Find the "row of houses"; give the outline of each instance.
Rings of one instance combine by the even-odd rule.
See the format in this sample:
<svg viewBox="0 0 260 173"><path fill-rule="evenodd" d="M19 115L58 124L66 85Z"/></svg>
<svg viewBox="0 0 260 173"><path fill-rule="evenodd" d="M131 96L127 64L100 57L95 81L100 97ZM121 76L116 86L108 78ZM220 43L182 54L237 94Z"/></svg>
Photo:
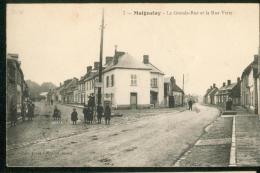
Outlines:
<svg viewBox="0 0 260 173"><path fill-rule="evenodd" d="M224 106L228 99L232 99L233 105L240 105L246 108L251 112L253 112L257 114L259 113L258 109L259 105L259 101L260 97L258 92L260 88L259 85L259 56L255 55L253 60L243 71L241 75L241 79L240 77L238 77L236 82L232 83L231 84L231 80L227 80L227 83L224 82L222 87L218 88L214 83L209 89L208 88L205 95L204 96L204 102L208 104L216 104Z"/></svg>
<svg viewBox="0 0 260 173"><path fill-rule="evenodd" d="M10 121L11 114L10 116L11 110L9 109L13 108L17 110L17 116L20 116L24 105L23 103L29 100L29 90L27 85L24 79L24 75L22 70L21 67L21 63L18 58L18 54L7 54L6 59L6 113L7 121Z"/></svg>
<svg viewBox="0 0 260 173"><path fill-rule="evenodd" d="M94 62L94 67L90 66L87 66L85 75L79 78L75 78L69 79L61 83L59 87L49 92L51 99L62 103L77 104L86 104L91 94L97 100L98 87L101 87L102 97L102 101L101 102L103 105L108 104L117 109L141 108L158 107L173 107L183 105L184 96L184 92L176 83L175 77L165 78L163 72L151 63L148 55L143 55L143 62L139 61L128 53L115 50L114 55L112 56L107 56L103 65L102 76L102 83L98 83L99 71L99 62Z"/></svg>

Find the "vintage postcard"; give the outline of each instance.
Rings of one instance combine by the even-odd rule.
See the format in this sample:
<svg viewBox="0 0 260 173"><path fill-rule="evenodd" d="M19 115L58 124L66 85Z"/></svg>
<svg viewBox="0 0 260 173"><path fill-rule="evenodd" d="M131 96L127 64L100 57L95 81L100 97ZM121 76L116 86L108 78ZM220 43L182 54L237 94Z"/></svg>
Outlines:
<svg viewBox="0 0 260 173"><path fill-rule="evenodd" d="M160 167L223 167L260 166L260 58L259 5L254 3L240 4L152 4L147 3L139 4L83 4L41 4L7 4L6 15L7 48L6 65L6 162L8 167Z"/></svg>

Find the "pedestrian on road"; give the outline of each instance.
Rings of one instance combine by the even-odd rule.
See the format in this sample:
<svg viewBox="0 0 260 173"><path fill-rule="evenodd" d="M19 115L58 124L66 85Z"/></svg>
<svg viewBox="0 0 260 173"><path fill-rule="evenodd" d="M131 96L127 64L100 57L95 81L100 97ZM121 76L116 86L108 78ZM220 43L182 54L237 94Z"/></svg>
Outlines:
<svg viewBox="0 0 260 173"><path fill-rule="evenodd" d="M104 110L102 105L99 105L97 108L97 112L98 124L101 124L101 121L103 113Z"/></svg>
<svg viewBox="0 0 260 173"><path fill-rule="evenodd" d="M57 106L54 107L53 118L55 120L57 120L59 116L59 112L60 112L57 107Z"/></svg>
<svg viewBox="0 0 260 173"><path fill-rule="evenodd" d="M93 123L93 119L94 109L93 111L94 108L93 107L89 107L88 111L89 109L88 114L88 120L89 124L92 124Z"/></svg>
<svg viewBox="0 0 260 173"><path fill-rule="evenodd" d="M87 105L85 104L83 109L84 121L85 125L87 123L89 118L88 117L88 113L89 111Z"/></svg>
<svg viewBox="0 0 260 173"><path fill-rule="evenodd" d="M189 110L192 111L192 105L193 103L191 99L190 99L188 103L189 107Z"/></svg>
<svg viewBox="0 0 260 173"><path fill-rule="evenodd" d="M22 104L21 111L22 121L24 122L25 121L26 111L26 105L24 101Z"/></svg>
<svg viewBox="0 0 260 173"><path fill-rule="evenodd" d="M31 101L28 106L28 120L32 121L34 116L34 105Z"/></svg>
<svg viewBox="0 0 260 173"><path fill-rule="evenodd" d="M72 120L73 124L77 124L76 123L78 119L78 114L75 107L74 109L73 107L73 112L71 114L71 122Z"/></svg>
<svg viewBox="0 0 260 173"><path fill-rule="evenodd" d="M105 118L105 124L110 124L111 112L111 110L108 104L105 108L104 116Z"/></svg>

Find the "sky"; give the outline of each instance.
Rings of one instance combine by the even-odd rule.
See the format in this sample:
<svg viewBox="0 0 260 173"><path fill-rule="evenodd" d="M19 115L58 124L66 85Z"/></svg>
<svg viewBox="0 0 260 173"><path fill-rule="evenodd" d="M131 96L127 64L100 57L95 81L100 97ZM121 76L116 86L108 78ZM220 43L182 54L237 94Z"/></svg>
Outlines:
<svg viewBox="0 0 260 173"><path fill-rule="evenodd" d="M18 53L20 62L26 80L29 79L40 84L44 82L52 82L57 85L67 79L74 77L78 78L86 74L86 67L99 60L100 42L100 27L103 7L105 19L104 42L104 57L113 55L116 44L118 50L127 52L141 62L144 54L148 54L151 63L165 73L165 77L174 76L178 85L182 88L182 78L184 73L184 89L186 93L203 95L213 82L219 87L229 79L234 83L241 75L243 70L253 59L259 48L259 4L7 4L7 53Z"/></svg>

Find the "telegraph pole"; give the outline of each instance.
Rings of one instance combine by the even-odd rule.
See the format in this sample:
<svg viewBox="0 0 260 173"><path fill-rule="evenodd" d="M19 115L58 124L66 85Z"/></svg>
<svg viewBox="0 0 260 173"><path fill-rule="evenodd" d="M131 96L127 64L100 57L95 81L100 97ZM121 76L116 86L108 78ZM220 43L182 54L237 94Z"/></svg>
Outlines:
<svg viewBox="0 0 260 173"><path fill-rule="evenodd" d="M100 49L100 54L99 59L100 57L99 64L99 84L103 83L102 82L102 70L103 66L102 68L103 51L103 43L104 27L104 9L102 9L102 17L101 30L101 34ZM101 104L101 86L98 86L98 106L102 105Z"/></svg>

